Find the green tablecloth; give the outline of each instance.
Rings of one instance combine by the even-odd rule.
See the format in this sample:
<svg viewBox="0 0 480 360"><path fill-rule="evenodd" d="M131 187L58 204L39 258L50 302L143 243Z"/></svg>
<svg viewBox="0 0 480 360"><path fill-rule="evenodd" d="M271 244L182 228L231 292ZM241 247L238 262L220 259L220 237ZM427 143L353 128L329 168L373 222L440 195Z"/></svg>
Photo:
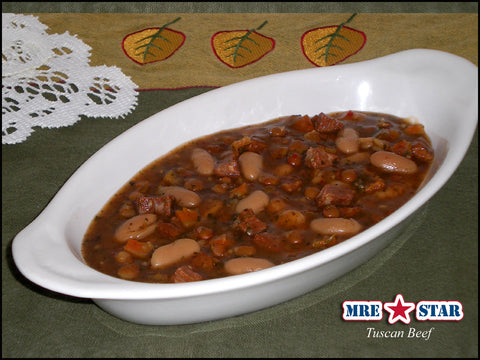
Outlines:
<svg viewBox="0 0 480 360"><path fill-rule="evenodd" d="M324 357L478 357L478 133L474 138L465 159L452 178L420 211L408 230L372 260L337 280L308 294L271 308L232 318L198 324L175 326L143 326L122 321L101 310L89 300L72 298L43 289L25 279L17 270L11 256L11 243L14 237L37 216L76 169L102 146L129 127L167 107L196 95L209 91L209 86L172 90L142 91L138 93L138 105L132 113L122 119L93 118L85 117L73 126L55 129L37 129L25 142L2 147L2 357ZM456 300L463 304L464 318L459 321L434 321L388 324L386 319L379 322L349 322L342 320L342 303L346 300L378 300L391 303L401 293L406 301L415 303L422 300ZM13 4L3 5L3 12L32 13L59 11L108 12L108 6L101 2L96 5L62 3L49 9L26 2L25 7ZM402 330L432 331L430 338L375 338L368 335L368 327L381 331ZM257 3L256 12L301 12L302 7L312 12L312 3L276 3ZM198 4L187 3L175 5L148 4L150 12L201 12ZM477 13L468 3L462 8L453 3L444 3L451 11ZM318 3L317 12L336 12L333 3ZM383 12L371 3L364 3L364 12ZM468 54L475 63L478 50L478 34L471 30L471 36L477 36L477 48ZM340 12L351 13L359 11L345 5L338 4ZM403 3L399 9L404 11L414 9L412 3ZM205 12L215 12L213 3L205 3ZM224 2L220 5L223 13L232 10ZM379 3L387 11L395 11L388 3ZM125 6L121 11L139 11ZM245 3L238 3L245 13Z"/></svg>

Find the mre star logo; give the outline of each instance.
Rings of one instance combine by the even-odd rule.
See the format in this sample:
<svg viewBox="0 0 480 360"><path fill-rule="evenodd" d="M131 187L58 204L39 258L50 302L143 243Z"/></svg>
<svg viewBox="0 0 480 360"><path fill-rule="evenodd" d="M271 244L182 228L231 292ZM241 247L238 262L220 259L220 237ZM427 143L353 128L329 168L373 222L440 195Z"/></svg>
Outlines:
<svg viewBox="0 0 480 360"><path fill-rule="evenodd" d="M409 313L415 309L415 303L409 302L404 302L403 296L401 294L397 294L394 302L388 302L384 303L384 309L390 313L388 320L389 323L392 324L400 320L401 321L406 324L410 324L410 317Z"/></svg>

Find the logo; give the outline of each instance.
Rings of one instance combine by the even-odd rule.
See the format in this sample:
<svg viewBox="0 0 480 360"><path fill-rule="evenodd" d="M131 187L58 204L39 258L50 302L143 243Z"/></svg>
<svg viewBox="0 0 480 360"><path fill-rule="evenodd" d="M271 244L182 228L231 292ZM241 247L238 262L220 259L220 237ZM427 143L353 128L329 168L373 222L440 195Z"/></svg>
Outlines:
<svg viewBox="0 0 480 360"><path fill-rule="evenodd" d="M411 302L404 302L403 296L399 293L396 297L395 302L384 303L384 307L390 314L388 321L391 325L398 321L401 321L406 324L410 324L410 317L409 313L415 309L415 304Z"/></svg>
<svg viewBox="0 0 480 360"><path fill-rule="evenodd" d="M420 301L417 305L416 312L416 316L417 320L422 321L428 321L426 320L435 321L460 321L463 317L463 308L461 303L457 301Z"/></svg>
<svg viewBox="0 0 480 360"><path fill-rule="evenodd" d="M462 304L457 301L420 301L417 303L405 301L401 294L397 294L393 302L369 301L344 301L342 305L343 309L343 314L342 316L345 321L379 321L383 319L383 311L385 310L388 314L388 323L393 324L399 321L410 325L411 317L414 313L417 321L459 321L464 317Z"/></svg>
<svg viewBox="0 0 480 360"><path fill-rule="evenodd" d="M377 321L381 320L383 316L382 311L382 301L345 301L343 304L344 311L343 314L343 319L349 321Z"/></svg>

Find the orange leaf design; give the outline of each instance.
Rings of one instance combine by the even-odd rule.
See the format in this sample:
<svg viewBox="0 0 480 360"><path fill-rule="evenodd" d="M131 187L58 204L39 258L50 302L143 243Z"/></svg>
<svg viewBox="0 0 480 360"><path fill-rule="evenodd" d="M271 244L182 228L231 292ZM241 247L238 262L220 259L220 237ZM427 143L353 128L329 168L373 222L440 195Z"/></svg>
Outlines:
<svg viewBox="0 0 480 360"><path fill-rule="evenodd" d="M266 21L256 29L248 30L226 31L218 32L212 36L211 43L213 50L218 59L229 67L238 68L245 66L257 61L273 50L275 43L274 39L264 36L256 31L259 30L268 22Z"/></svg>
<svg viewBox="0 0 480 360"><path fill-rule="evenodd" d="M182 33L168 28L166 27L180 20L180 18L178 18L160 28L149 28L127 35L122 42L122 47L126 55L135 62L141 65L164 60L173 55L173 53L181 47L185 41L185 35Z"/></svg>
<svg viewBox="0 0 480 360"><path fill-rule="evenodd" d="M337 26L330 26L313 29L304 33L301 40L302 48L305 55L310 62L317 66L329 66L338 63L355 54L362 49L366 41L366 37L363 32L344 26L354 18L356 14L353 14L347 21Z"/></svg>

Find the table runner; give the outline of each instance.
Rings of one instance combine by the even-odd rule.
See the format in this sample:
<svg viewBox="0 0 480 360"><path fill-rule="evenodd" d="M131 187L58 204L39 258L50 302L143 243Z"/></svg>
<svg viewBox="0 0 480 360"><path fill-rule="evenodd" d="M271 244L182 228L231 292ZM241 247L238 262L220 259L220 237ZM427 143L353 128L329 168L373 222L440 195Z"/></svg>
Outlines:
<svg viewBox="0 0 480 360"><path fill-rule="evenodd" d="M478 139L476 135L463 162L456 173L439 193L420 210L407 231L373 259L345 276L308 294L271 308L224 320L181 326L141 326L122 321L104 312L87 299L77 299L50 292L31 283L19 274L11 257L11 240L36 217L74 171L97 150L120 133L151 115L181 101L223 85L274 72L316 67L302 51L301 37L317 29L325 36L343 26L365 40L362 47L340 62L329 66L365 60L402 50L421 47L448 51L478 64L478 14L404 14L358 13L354 10L340 13L286 13L195 14L182 12L145 14L106 14L32 13L47 29L47 34L70 34L90 47L89 66L116 67L135 84L136 101L130 112L114 118L81 114L74 124L57 128L38 128L24 140L16 144L2 145L2 325L2 356L7 357L443 357L477 357L478 351ZM401 324L347 322L342 320L342 302L348 300L376 300L391 302L401 293L407 302L426 300L456 300L462 303L465 315L459 322L413 322L409 325ZM126 37L149 28L164 27L185 35L184 43L164 60L141 65L129 58L120 45ZM238 30L241 37L251 29L261 36L274 41L274 47L246 65L239 67L228 66L215 53L211 43L213 35ZM413 329L424 332L434 328L428 341L420 337L387 338L368 336L368 328L397 331Z"/></svg>
<svg viewBox="0 0 480 360"><path fill-rule="evenodd" d="M173 89L196 86L221 86L256 77L279 72L367 60L412 48L425 48L447 51L466 58L477 65L478 59L476 48L477 44L478 18L476 14L394 14L348 13L326 14L321 13L253 14L203 14L169 13L165 14L33 14L50 29L46 32L62 34L66 31L74 34L92 48L91 65L116 65L136 83L139 89ZM158 45L166 47L144 61L129 57L136 47L144 45L150 40L135 44L139 39L149 36L148 28L156 32L164 27L165 40L158 39ZM342 56L323 56L315 63L318 50L330 40L344 49ZM226 61L235 51L230 44L243 46L242 58L246 61L231 64ZM266 43L256 44L255 39L233 40L246 35L249 31L257 34L257 39L263 39ZM313 42L329 35L329 39L319 43L318 49L313 43L302 43L309 34ZM331 36L340 26L347 30L345 38ZM169 42L174 33L178 38Z"/></svg>

